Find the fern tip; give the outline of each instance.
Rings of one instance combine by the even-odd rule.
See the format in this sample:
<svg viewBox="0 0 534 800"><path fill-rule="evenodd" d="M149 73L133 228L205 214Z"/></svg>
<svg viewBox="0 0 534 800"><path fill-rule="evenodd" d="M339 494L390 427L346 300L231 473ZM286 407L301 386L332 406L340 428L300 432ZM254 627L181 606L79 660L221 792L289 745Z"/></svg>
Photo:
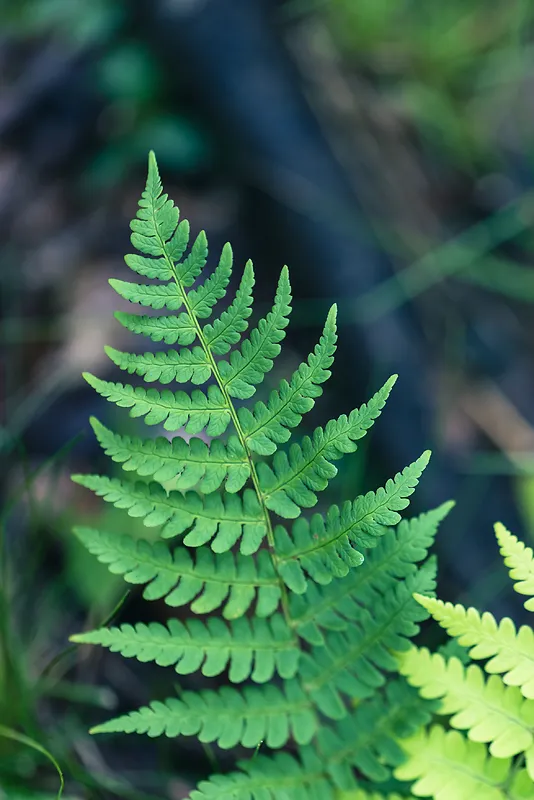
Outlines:
<svg viewBox="0 0 534 800"><path fill-rule="evenodd" d="M328 312L326 324L330 324L332 327L336 327L338 308L337 303L333 303Z"/></svg>

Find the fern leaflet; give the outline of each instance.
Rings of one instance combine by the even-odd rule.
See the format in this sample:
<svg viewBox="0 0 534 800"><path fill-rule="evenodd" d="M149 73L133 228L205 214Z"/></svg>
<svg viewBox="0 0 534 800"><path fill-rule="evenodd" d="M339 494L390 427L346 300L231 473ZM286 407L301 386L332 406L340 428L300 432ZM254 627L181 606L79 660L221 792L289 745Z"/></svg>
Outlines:
<svg viewBox="0 0 534 800"><path fill-rule="evenodd" d="M183 623L171 618L166 626L158 623L126 625L116 628L104 628L72 636L72 641L80 643L99 644L126 657L134 657L143 662L154 661L161 666L173 665L179 674L189 674L200 669L203 675L214 676L221 674L229 666L229 680L234 683L240 683L250 678L259 684L270 680L276 671L283 678L292 678L296 674L300 654L289 634L281 616L273 616L269 620L255 619L250 622L243 617L227 624L215 617L208 619L206 623L196 619Z"/></svg>
<svg viewBox="0 0 534 800"><path fill-rule="evenodd" d="M176 548L172 553L163 542L150 543L144 540L134 540L128 536L108 533L93 529L80 527L73 530L89 551L115 574L121 574L127 582L134 584L146 584L143 595L148 600L164 599L167 605L175 608L191 603L191 610L196 614L207 614L221 607L223 618L235 619L244 615L255 601L255 616L262 618L271 616L277 609L280 601L281 591L271 559L266 551L259 551L256 561L242 555L228 552L215 555L209 548L200 548L195 551L195 559L189 549L184 547Z"/></svg>

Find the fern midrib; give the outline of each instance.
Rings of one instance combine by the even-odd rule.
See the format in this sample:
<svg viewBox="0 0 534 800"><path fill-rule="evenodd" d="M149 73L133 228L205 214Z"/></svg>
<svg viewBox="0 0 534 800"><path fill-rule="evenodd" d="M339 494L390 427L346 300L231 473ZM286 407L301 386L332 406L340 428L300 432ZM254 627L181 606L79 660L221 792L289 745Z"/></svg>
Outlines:
<svg viewBox="0 0 534 800"><path fill-rule="evenodd" d="M228 467L241 465L242 461L219 457L213 455L208 443L208 452L204 454L199 454L196 458L189 447L186 456L177 454L172 451L172 441L165 439L164 440L169 446L170 452L162 453L158 452L156 444L157 440L151 439L144 440L139 438L129 437L121 437L121 443L115 445L118 451L123 450L135 456L141 453L167 461L176 462L186 465L190 463L213 466L223 466ZM154 467L153 474L158 471L161 467ZM170 480L180 477L180 473ZM136 444L139 444L139 449L135 449Z"/></svg>
<svg viewBox="0 0 534 800"><path fill-rule="evenodd" d="M292 638L293 645L301 652L300 638L291 624L291 618L286 584L280 576L272 522L259 481L252 453L240 424L236 409L228 393L210 347L205 339L202 328L188 301L188 297L178 278L174 261L168 256L166 246L159 232L153 209L154 226L165 258L171 270L175 284L182 298L186 311L193 322L200 345L204 350L212 366L212 373L223 396L232 420L234 428L246 455L250 470L250 475L265 521L269 551L275 573L277 577L283 615ZM316 707L305 688L312 710L317 718Z"/></svg>
<svg viewBox="0 0 534 800"><path fill-rule="evenodd" d="M147 402L147 398L148 392L156 392L160 398L156 401L150 398L151 402L156 404L172 412L181 411L185 413L190 412L207 413L213 411L228 411L226 405L206 405L206 406L195 404L189 395L182 390L175 392L168 388L161 390L150 387L148 390L143 387L130 387L126 384L118 382L102 381L102 383L113 387L113 391L124 396L125 399L132 400L136 402ZM191 406L180 408L172 405L165 401L162 396L164 392L169 392L175 398L177 393L181 393L190 400ZM128 388L134 389L132 392L127 392ZM137 396L139 391L142 396ZM202 391L199 388L195 391Z"/></svg>
<svg viewBox="0 0 534 800"><path fill-rule="evenodd" d="M198 564L194 563L189 570L187 568L183 568L173 560L171 564L160 562L154 557L141 557L137 552L131 553L127 548L122 548L118 545L115 550L121 555L119 556L134 559L139 565L148 565L157 568L162 572L166 572L176 575L180 578L185 577L192 577L200 579L207 584L212 583L228 585L228 577L219 577L216 572L208 576L204 575L197 569ZM231 579L231 586L238 585L259 587L266 586L278 586L278 580L275 578L263 578L259 576L253 580L249 579L241 578L237 576ZM102 552L110 552L102 548ZM126 573L132 571L127 568ZM204 590L199 589L199 593Z"/></svg>
<svg viewBox="0 0 534 800"><path fill-rule="evenodd" d="M187 294L183 288L178 278L175 265L172 259L168 256L166 246L159 232L154 212L153 213L154 225L162 251L173 276L174 281L181 296L186 310L194 325L198 339L211 365L212 373L223 396L237 434L246 455L254 488L263 513L266 527L268 545L281 592L283 613L289 628L291 631L286 587L284 582L279 575L278 560L276 555L273 529L271 520L260 485L254 461L239 421L235 407L229 395L210 348L204 337L202 328L196 316L189 303ZM298 637L295 637L295 642L298 643Z"/></svg>
<svg viewBox="0 0 534 800"><path fill-rule="evenodd" d="M232 654L243 651L250 654L251 648L254 652L263 651L285 651L292 648L295 644L290 640L278 640L273 637L266 642L262 642L260 638L255 639L253 629L249 640L241 641L237 638L215 637L209 633L204 640L201 632L197 631L192 632L184 625L185 630L174 631L158 622L166 633L151 633L152 629L147 625L147 631L140 631L146 634L146 640L139 641L140 635L136 626L131 626L134 632L133 636L129 630L106 628L101 630L114 632L115 638L111 644L117 643L119 635L125 644L147 645L156 646L161 651L168 651L182 653L188 650L200 650L208 654L213 650L219 653L222 649L226 649ZM177 635L189 635L187 639L180 640Z"/></svg>
<svg viewBox="0 0 534 800"><path fill-rule="evenodd" d="M100 490L94 490L97 495L102 496L107 500L106 495L116 492L129 491L131 497L135 500L139 499L152 505L156 509L161 507L178 513L193 514L198 518L203 519L219 521L221 517L219 508L211 509L202 504L201 508L189 508L182 493L174 489L165 497L155 499L150 494L139 489L137 487L147 487L149 484L138 482L127 482L123 483L118 479L109 479L109 488ZM250 516L248 519L244 519L244 510L238 517L229 514L223 502L224 512L224 520L244 525L262 522L258 518ZM183 505L173 501L181 499L185 500ZM81 476L85 477L95 477L99 478L102 476ZM114 487L119 483L119 489ZM114 500L108 500L114 504ZM163 488L157 483L158 487ZM128 487L125 491L124 486Z"/></svg>
<svg viewBox="0 0 534 800"><path fill-rule="evenodd" d="M282 714L291 714L310 710L310 702L305 700L299 701L287 701L281 700L276 702L270 701L265 706L253 707L247 705L239 710L239 717L244 720L259 717L267 717L278 716ZM218 708L211 705L204 710L199 708L189 708L182 699L185 708L180 708L178 712L181 720L186 720L191 717L196 720L201 718L207 714L209 715L210 722L214 719L225 719L229 717L235 718L237 711L233 708ZM165 712L160 712L164 720L167 716ZM153 712L155 717L159 716Z"/></svg>

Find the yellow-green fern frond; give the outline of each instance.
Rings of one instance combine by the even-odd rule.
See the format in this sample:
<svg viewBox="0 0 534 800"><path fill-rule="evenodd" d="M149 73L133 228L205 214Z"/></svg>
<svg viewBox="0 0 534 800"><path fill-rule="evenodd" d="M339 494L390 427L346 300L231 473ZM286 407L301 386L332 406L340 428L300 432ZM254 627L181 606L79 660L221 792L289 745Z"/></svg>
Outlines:
<svg viewBox="0 0 534 800"><path fill-rule="evenodd" d="M505 617L498 623L489 611L481 614L474 608L465 608L459 604L455 605L433 598L415 594L415 598L451 636L456 637L460 645L469 648L469 656L474 659L487 660L483 667L489 674L501 674L505 684L519 687L525 698L534 699L534 631L529 626L523 625L517 630L512 620Z"/></svg>
<svg viewBox="0 0 534 800"><path fill-rule="evenodd" d="M453 727L466 731L471 741L489 743L489 753L498 758L506 758L529 750L534 742L534 701L525 699L516 687L506 686L498 675L492 675L486 680L482 669L473 663L466 667L456 658L445 659L440 653L431 653L425 648L413 648L399 655L400 671L412 686L417 687L424 698L440 699L439 713L451 716L450 723Z"/></svg>
<svg viewBox="0 0 534 800"><path fill-rule="evenodd" d="M515 536L508 531L501 523L496 523L495 532L505 564L508 568L513 581L515 591L530 598L524 604L528 610L534 611L534 556L532 548L526 546Z"/></svg>
<svg viewBox="0 0 534 800"><path fill-rule="evenodd" d="M467 740L457 731L446 731L436 724L428 732L421 730L411 738L402 742L402 746L407 755L407 761L396 769L395 774L400 781L416 781L411 788L411 793L417 797L430 797L439 800L508 800L515 794L509 794L505 787L506 783L510 778L511 760L494 758L488 755L485 745ZM524 782L524 777L520 772L515 781L516 787Z"/></svg>

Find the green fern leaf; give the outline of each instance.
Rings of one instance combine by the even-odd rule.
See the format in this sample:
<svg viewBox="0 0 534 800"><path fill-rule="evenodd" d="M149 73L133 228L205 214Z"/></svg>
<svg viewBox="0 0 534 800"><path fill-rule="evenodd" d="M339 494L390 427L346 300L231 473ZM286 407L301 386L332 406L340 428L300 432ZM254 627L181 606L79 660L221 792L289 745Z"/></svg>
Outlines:
<svg viewBox="0 0 534 800"><path fill-rule="evenodd" d="M337 793L324 772L321 759L310 746L299 750L300 761L287 753L278 753L271 758L260 755L251 760L238 764L242 771L228 774L214 776L208 781L202 781L190 795L188 800L337 800Z"/></svg>
<svg viewBox="0 0 534 800"><path fill-rule="evenodd" d="M301 445L293 444L288 453L280 451L274 455L272 468L262 462L258 464L258 475L265 503L268 508L285 518L296 518L301 514L300 509L314 506L317 501L316 492L324 490L330 481L337 473L337 469L332 462L339 459L346 453L356 451L355 441L362 438L380 414L395 381L393 375L368 403L353 411L349 416L343 415L336 420L330 420L324 429L320 427L316 428L312 438L304 437Z"/></svg>
<svg viewBox="0 0 534 800"><path fill-rule="evenodd" d="M415 595L415 599L426 608L435 620L452 636L456 637L460 645L469 648L469 656L473 659L488 659L484 667L485 671L491 674L502 674L505 684L519 687L523 695L529 699L534 699L534 631L530 627L523 625L517 630L512 620L505 617L499 624L489 612L481 614L474 608L466 608L436 599Z"/></svg>
<svg viewBox="0 0 534 800"><path fill-rule="evenodd" d="M164 598L167 605L175 608L191 603L191 610L197 614L209 613L221 607L223 618L235 619L244 615L255 601L255 617L270 617L277 609L281 595L280 588L271 559L266 551L260 551L256 559L228 552L215 555L207 547L196 550L194 560L188 548L178 548L171 552L163 542L150 543L144 540L134 540L128 536L103 532L90 528L75 528L74 532L90 552L107 565L112 573L122 575L127 582L134 584L147 584L143 595L148 601Z"/></svg>
<svg viewBox="0 0 534 800"><path fill-rule="evenodd" d="M130 625L126 624L116 628L104 628L72 636L71 641L82 644L98 644L120 653L125 657L134 657L142 662L154 661L160 666L173 666L178 674L188 674L200 670L204 676L217 676L229 668L229 680L234 683L241 683L249 678L258 684L270 681L275 673L286 679L293 678L297 672L300 653L282 617L277 614L268 620L254 619L250 621L243 617L227 624L217 618L209 618L204 622L195 618L184 623L171 618L166 625L155 623Z"/></svg>
<svg viewBox="0 0 534 800"><path fill-rule="evenodd" d="M162 483L173 480L173 488L185 490L199 484L198 488L202 493L207 494L220 488L223 483L227 492L234 493L242 488L250 476L250 465L245 450L236 436L230 436L226 444L219 440L213 440L209 445L199 438L192 438L187 442L179 437L169 440L161 437L145 440L113 433L92 416L90 422L105 453L115 461L122 464L124 470L137 472L141 476L149 476Z"/></svg>
<svg viewBox="0 0 534 800"><path fill-rule="evenodd" d="M291 538L283 526L277 526L275 530L276 549L279 556L279 572L292 592L303 593L307 587L306 572L316 583L327 584L335 578L345 577L353 567L358 567L363 561L363 555L356 547L374 547L389 526L397 524L401 518L397 511L405 508L431 455L427 451L416 461L386 483L385 487L357 498L354 502L348 502L340 509L335 505L330 508L325 517L316 513L309 522L301 516L293 526Z"/></svg>
<svg viewBox="0 0 534 800"><path fill-rule="evenodd" d="M523 595L528 595L529 599L523 604L528 611L534 611L534 556L532 548L526 546L506 529L501 523L496 523L495 532L505 564L509 568L510 576L514 582L514 590Z"/></svg>
<svg viewBox="0 0 534 800"><path fill-rule="evenodd" d="M425 559L434 539L439 524L452 507L453 503L446 503L434 510L407 521L402 521L396 530L389 530L379 542L378 546L367 555L361 567L352 571L340 581L334 581L325 586L317 585L311 580L304 595L291 593L290 598L291 618L300 636L312 644L319 645L324 641L320 628L341 631L358 622L363 608L373 608L382 603L384 594L388 592L394 584L395 579L405 579L416 572L416 563Z"/></svg>
<svg viewBox="0 0 534 800"><path fill-rule="evenodd" d="M329 368L332 364L337 340L336 321L337 307L333 306L330 310L319 342L305 363L301 364L294 373L289 383L283 379L278 389L271 392L267 406L260 400L251 411L245 407L238 409L238 416L249 447L261 455L271 455L276 451L277 445L287 441L290 436L290 429L299 426L302 416L313 408L316 398L322 394L321 386L331 375Z"/></svg>
<svg viewBox="0 0 534 800"><path fill-rule="evenodd" d="M181 308L183 304L183 299L177 292L175 284L153 285L138 284L117 279L109 279L109 283L116 292L122 297L130 302L155 309L159 310L165 307L169 310L177 310Z"/></svg>
<svg viewBox="0 0 534 800"><path fill-rule="evenodd" d="M232 346L238 343L243 332L247 330L249 318L252 312L252 291L254 284L254 275L252 262L248 261L245 266L244 272L233 302L213 324L206 324L203 330L203 334L211 352L217 355L226 354Z"/></svg>
<svg viewBox="0 0 534 800"><path fill-rule="evenodd" d="M410 684L418 688L423 698L441 698L440 713L452 716L449 723L454 727L465 730L472 741L490 743L489 753L498 758L506 758L528 750L534 744L534 701L524 699L517 687L506 687L499 676L493 674L486 683L483 671L476 665L472 664L466 667L456 658L445 659L440 653L431 653L425 648L413 648L399 655L400 672L404 675Z"/></svg>
<svg viewBox="0 0 534 800"><path fill-rule="evenodd" d="M147 390L142 387L134 387L102 380L88 373L82 373L85 380L102 396L121 407L130 409L130 416L135 417L145 416L145 424L152 425L163 423L164 430L177 431L183 427L187 433L196 434L205 429L208 435L217 436L225 432L232 419L220 389L214 385L209 386L206 393L196 389L189 395L182 391L174 392L167 390L160 392L152 388Z"/></svg>
<svg viewBox="0 0 534 800"><path fill-rule="evenodd" d="M510 773L510 759L497 759L489 757L485 745L467 740L457 731L446 731L436 724L427 732L421 730L411 738L401 743L407 755L407 761L396 769L395 774L399 780L416 781L410 790L418 797L431 797L441 800L507 800L510 796L503 787Z"/></svg>
<svg viewBox="0 0 534 800"><path fill-rule="evenodd" d="M132 314L121 312L115 312L115 318L126 328L132 332L150 337L153 341L171 344L190 345L195 339L197 334L196 329L188 314L183 312L177 315L163 316L152 316Z"/></svg>
<svg viewBox="0 0 534 800"><path fill-rule="evenodd" d="M129 516L143 518L144 526L151 527L165 525L160 534L165 538L170 538L190 530L184 539L185 546L198 547L211 540L210 545L214 552L226 552L241 538L241 552L247 555L256 552L266 534L265 519L255 493L251 490L245 490L242 497L236 494L221 495L214 493L202 496L195 492L181 493L177 491L166 492L160 484L154 483L148 484L127 482L96 475L73 475L72 480L91 490L118 508L127 509Z"/></svg>
<svg viewBox="0 0 534 800"><path fill-rule="evenodd" d="M346 716L346 708L340 697L340 692L355 700L368 697L386 682L383 671L397 671L397 662L392 652L407 649L408 639L419 631L418 623L426 617L412 597L414 591L432 592L435 585L435 563L427 563L402 583L396 584L386 593L380 606L375 609L363 609L358 622L343 632L330 632L326 634L324 646L314 647L302 656L300 672L306 690L323 714L334 719L340 719Z"/></svg>
<svg viewBox="0 0 534 800"><path fill-rule="evenodd" d="M211 377L212 371L210 362L202 349L197 346L192 349L182 348L179 352L172 350L160 353L131 354L118 351L110 346L104 348L107 355L119 368L131 374L136 374L143 377L146 382L158 381L164 384L173 382L203 384Z"/></svg>
<svg viewBox="0 0 534 800"><path fill-rule="evenodd" d="M291 736L297 744L306 745L312 740L317 728L317 720L308 700L297 681L293 680L285 682L283 691L274 685L246 687L242 690L224 686L217 691L184 692L179 698L171 698L163 702L152 702L150 706L109 721L92 729L91 733L128 733L147 734L151 737L165 735L169 737L196 735L201 742L215 742L223 749L230 749L240 744L249 748L257 747L261 742L274 749L282 748Z"/></svg>
<svg viewBox="0 0 534 800"><path fill-rule="evenodd" d="M223 386L230 397L241 399L250 398L256 391L256 385L262 382L266 373L272 369L274 359L279 353L281 349L279 342L283 340L289 319L291 296L288 271L285 266L280 277L272 311L260 321L247 340L243 342L241 350L232 351L229 361L220 361L218 366Z"/></svg>

